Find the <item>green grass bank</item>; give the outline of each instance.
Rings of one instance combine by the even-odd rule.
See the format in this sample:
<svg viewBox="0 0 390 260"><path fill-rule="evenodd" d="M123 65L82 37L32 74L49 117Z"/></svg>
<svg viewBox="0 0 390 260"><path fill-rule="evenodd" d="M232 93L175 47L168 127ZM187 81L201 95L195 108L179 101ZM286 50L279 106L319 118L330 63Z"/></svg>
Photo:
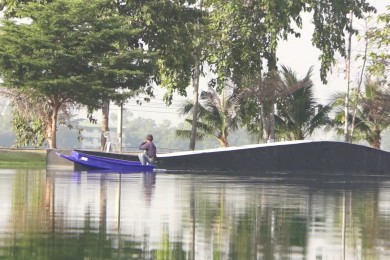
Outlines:
<svg viewBox="0 0 390 260"><path fill-rule="evenodd" d="M20 149L4 148L0 148L0 168L26 168L28 167L37 168L46 167L46 153L47 153L45 149Z"/></svg>

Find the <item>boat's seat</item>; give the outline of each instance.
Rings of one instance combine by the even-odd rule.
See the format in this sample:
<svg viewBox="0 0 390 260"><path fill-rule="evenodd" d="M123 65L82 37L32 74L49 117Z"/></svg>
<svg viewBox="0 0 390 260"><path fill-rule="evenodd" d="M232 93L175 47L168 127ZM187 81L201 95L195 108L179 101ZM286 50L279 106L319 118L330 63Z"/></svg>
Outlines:
<svg viewBox="0 0 390 260"><path fill-rule="evenodd" d="M106 139L105 146L104 145L104 150L105 152L109 152L114 151L114 148L117 151L119 151L119 138L117 133L115 132L113 132L107 131L103 133L103 135Z"/></svg>

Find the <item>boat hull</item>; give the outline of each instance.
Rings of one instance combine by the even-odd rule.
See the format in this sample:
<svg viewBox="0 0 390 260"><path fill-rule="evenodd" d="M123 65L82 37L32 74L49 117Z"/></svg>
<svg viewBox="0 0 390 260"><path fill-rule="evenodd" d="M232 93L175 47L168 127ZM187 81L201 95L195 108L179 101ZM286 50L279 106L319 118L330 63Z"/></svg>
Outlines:
<svg viewBox="0 0 390 260"><path fill-rule="evenodd" d="M302 141L291 141L223 148L176 152L158 155L156 166L169 172L192 172L201 173L220 172L239 175L253 174L262 176L269 173L298 175L302 176L315 177L331 175L344 176L390 176L390 152L361 145L342 142L326 141L316 141L304 140ZM131 161L138 161L137 155L128 153L111 153L83 150L76 150L77 152ZM70 165L68 160L57 161L58 156L51 156L55 151L48 150L47 167L51 168L72 166L74 170L83 170L78 168L79 164ZM67 154L71 151L62 150Z"/></svg>
<svg viewBox="0 0 390 260"><path fill-rule="evenodd" d="M130 161L99 156L98 156L72 151L70 155L67 155L58 153L59 156L70 161L74 163L82 166L87 169L96 170L110 170L132 172L153 172L155 165L143 165L139 162L135 161Z"/></svg>

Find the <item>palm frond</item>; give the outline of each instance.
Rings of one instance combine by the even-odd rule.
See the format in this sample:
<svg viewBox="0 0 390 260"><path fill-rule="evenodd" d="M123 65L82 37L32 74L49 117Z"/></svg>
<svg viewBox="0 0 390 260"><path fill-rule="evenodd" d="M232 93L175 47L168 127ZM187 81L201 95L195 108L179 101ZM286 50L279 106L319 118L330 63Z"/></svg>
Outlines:
<svg viewBox="0 0 390 260"><path fill-rule="evenodd" d="M192 113L194 106L194 105L190 100L186 100L179 110L180 114L182 115L186 115Z"/></svg>
<svg viewBox="0 0 390 260"><path fill-rule="evenodd" d="M191 131L189 130L176 130L176 136L183 139L189 139L191 136ZM196 140L199 140L200 141L205 139L206 135L203 133L197 133L196 136Z"/></svg>
<svg viewBox="0 0 390 260"><path fill-rule="evenodd" d="M302 80L298 80L296 74L289 68L282 66L283 81L287 90L286 93L290 90L295 90L288 95L278 100L278 108L276 120L275 119L278 135L281 134L283 138L292 139L303 139L307 136L312 134L315 129L329 123L328 112L329 114L331 108L319 106L315 101L313 95L313 83L311 79L312 73L312 66L308 71L306 75Z"/></svg>
<svg viewBox="0 0 390 260"><path fill-rule="evenodd" d="M240 119L238 110L239 106L239 95L231 89L223 89L220 95L214 88L210 87L207 91L202 91L200 96L196 127L201 134L217 137L221 135L225 138L229 135L229 132L238 129ZM193 113L193 104L186 103L181 110L187 114ZM185 120L191 124L192 124L192 119L188 118Z"/></svg>

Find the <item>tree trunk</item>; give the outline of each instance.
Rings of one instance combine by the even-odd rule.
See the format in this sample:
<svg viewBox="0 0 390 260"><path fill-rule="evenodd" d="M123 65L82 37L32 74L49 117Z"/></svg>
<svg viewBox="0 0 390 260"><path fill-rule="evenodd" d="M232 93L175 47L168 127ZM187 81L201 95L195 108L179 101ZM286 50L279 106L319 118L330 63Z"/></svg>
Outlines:
<svg viewBox="0 0 390 260"><path fill-rule="evenodd" d="M52 124L51 120L53 119L50 119L47 124L45 131L45 137L48 143L50 148L54 148L52 146L52 140L51 142L52 136Z"/></svg>
<svg viewBox="0 0 390 260"><path fill-rule="evenodd" d="M347 60L346 70L347 76L346 74L347 80L347 89L345 99L345 121L344 132L345 142L350 142L349 123L348 119L349 117L349 105L350 85L351 65L351 48L352 36L352 32L349 33L348 47ZM353 15L351 11L350 18L350 26L352 26L352 19Z"/></svg>
<svg viewBox="0 0 390 260"><path fill-rule="evenodd" d="M269 110L269 113L266 112L263 106L260 107L261 111L263 128L263 140L266 142L273 142L275 139L275 124L274 109L272 104L270 112Z"/></svg>
<svg viewBox="0 0 390 260"><path fill-rule="evenodd" d="M272 104L271 110L269 116L269 139L266 141L270 142L274 142L275 140L275 115L274 104Z"/></svg>
<svg viewBox="0 0 390 260"><path fill-rule="evenodd" d="M268 140L269 136L269 130L268 132L269 124L269 123L265 114L264 107L262 104L260 107L261 119L262 125L263 137L263 141L264 141Z"/></svg>
<svg viewBox="0 0 390 260"><path fill-rule="evenodd" d="M194 99L193 114L191 130L191 136L190 141L189 150L195 150L196 141L197 133L197 124L199 105L199 81L201 72L200 51L201 47L198 46L195 50L195 51L192 55L194 62L193 72L192 76L193 92ZM202 26L198 20L196 25L195 32L195 36L199 37L203 37L204 36L199 36L202 34L201 27ZM203 0L199 0L201 1L197 1L197 8L201 11L202 11L203 5Z"/></svg>
<svg viewBox="0 0 390 260"><path fill-rule="evenodd" d="M258 118L257 123L258 121L259 127L259 131L257 137L257 143L259 144L261 143L263 139L263 135L262 135L261 131L263 128L263 124L262 115L260 111Z"/></svg>
<svg viewBox="0 0 390 260"><path fill-rule="evenodd" d="M101 149L103 152L106 142L106 138L102 135L107 131L109 131L109 107L110 103L109 100L104 100L102 106L102 126L101 131L102 129L101 136Z"/></svg>
<svg viewBox="0 0 390 260"><path fill-rule="evenodd" d="M54 149L57 148L56 143L56 138L57 124L57 120L59 108L61 105L57 102L56 101L52 103L52 105L51 112L49 121L47 125L46 133L48 142L50 148Z"/></svg>
<svg viewBox="0 0 390 260"><path fill-rule="evenodd" d="M198 55L194 55L195 64L194 67L194 71L192 76L193 90L194 101L193 114L191 131L191 135L189 149L191 150L195 150L197 131L197 124L199 105L199 89L200 69L200 60Z"/></svg>
<svg viewBox="0 0 390 260"><path fill-rule="evenodd" d="M360 92L366 65L368 51L369 43L369 42L366 36L365 39L365 45L364 54L362 58L363 60L363 64L361 70L357 88L357 94L354 107L353 109L353 113L351 127L350 141L353 142L353 138L355 129L355 124L356 116L358 108L358 105L360 97Z"/></svg>
<svg viewBox="0 0 390 260"><path fill-rule="evenodd" d="M371 146L374 148L380 149L381 145L381 131L379 130L375 130L374 133L374 138L371 143Z"/></svg>
<svg viewBox="0 0 390 260"><path fill-rule="evenodd" d="M56 139L57 121L57 115L58 111L53 111L51 117L51 138L49 140L49 144L50 148L57 148L56 143Z"/></svg>
<svg viewBox="0 0 390 260"><path fill-rule="evenodd" d="M229 147L230 145L228 141L226 136L221 134L216 138L219 140L221 146L224 147Z"/></svg>

